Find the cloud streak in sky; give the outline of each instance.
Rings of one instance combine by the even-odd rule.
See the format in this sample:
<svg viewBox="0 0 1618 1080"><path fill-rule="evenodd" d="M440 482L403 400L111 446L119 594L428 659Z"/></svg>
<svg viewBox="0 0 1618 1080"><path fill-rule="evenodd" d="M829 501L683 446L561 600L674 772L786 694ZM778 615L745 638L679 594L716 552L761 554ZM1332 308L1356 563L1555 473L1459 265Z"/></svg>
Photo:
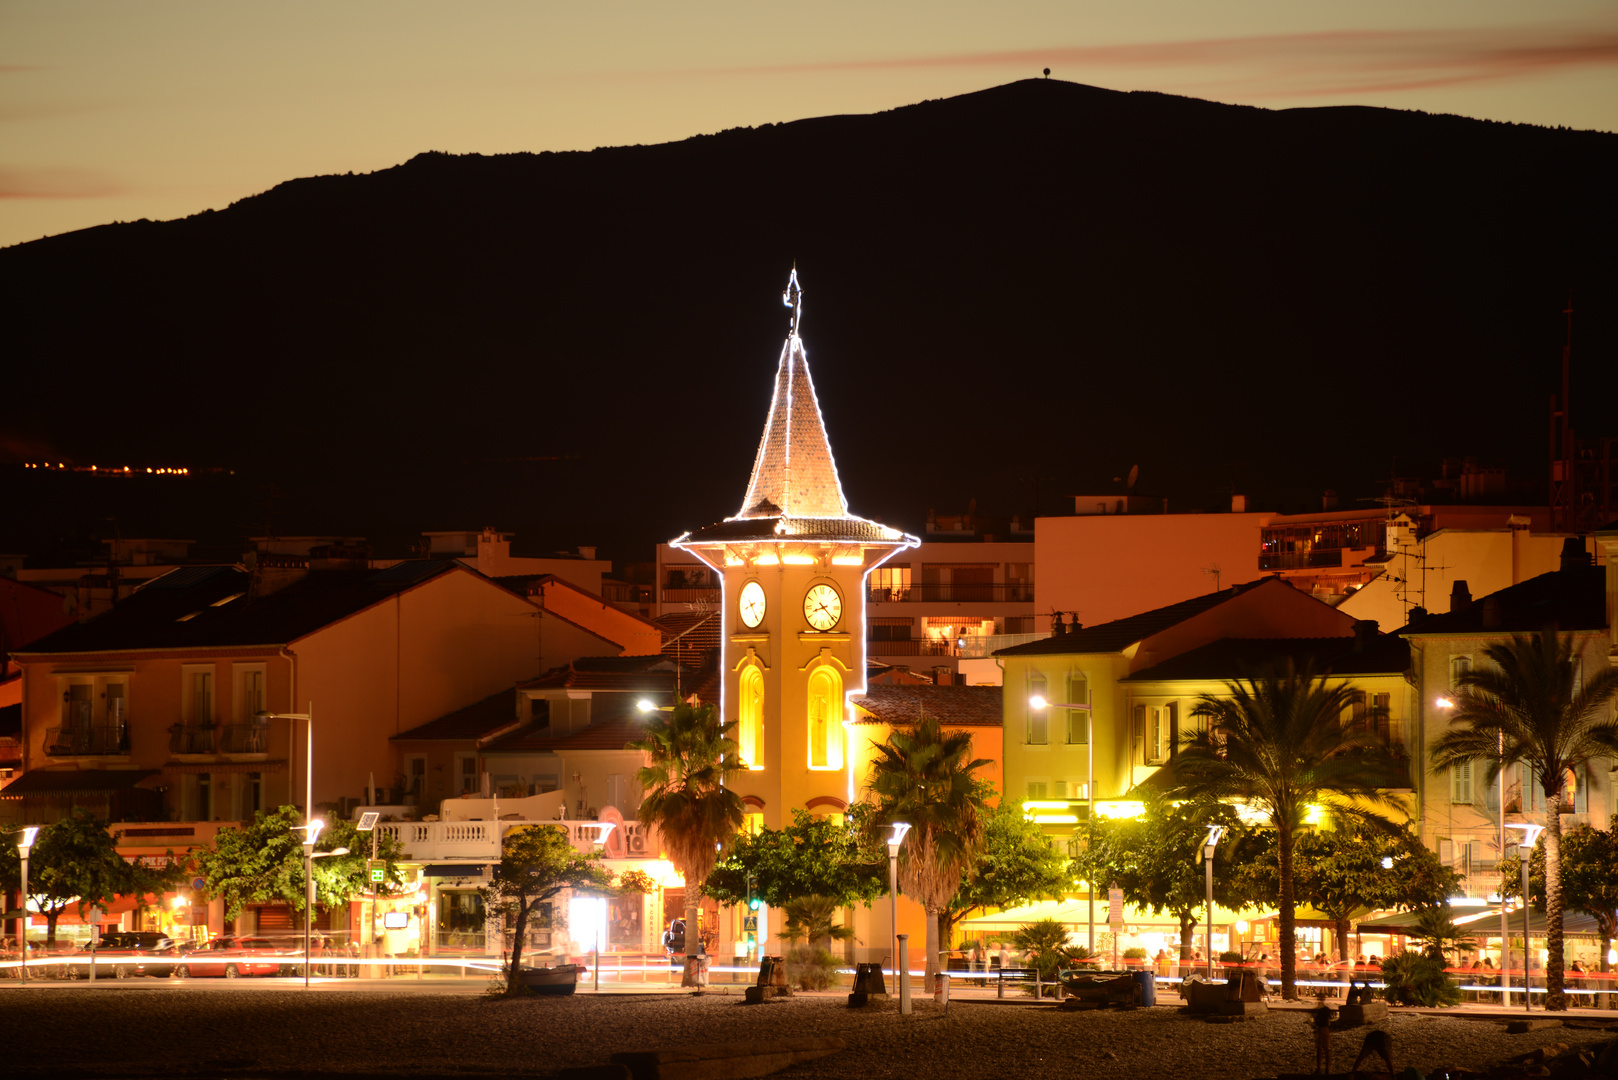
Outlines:
<svg viewBox="0 0 1618 1080"><path fill-rule="evenodd" d="M1342 31L1090 46L1070 46L909 57L888 57L731 70L790 72L888 70L934 67L1025 68L1032 73L1047 65L1064 77L1084 78L1087 72L1106 70L1162 73L1178 69L1202 88L1215 83L1223 89L1257 97L1337 96L1453 86L1506 80L1566 70L1618 67L1618 19L1602 25L1480 28L1468 30Z"/></svg>
<svg viewBox="0 0 1618 1080"><path fill-rule="evenodd" d="M124 193L127 189L105 174L91 170L71 168L11 168L0 165L0 199L57 199L100 198Z"/></svg>

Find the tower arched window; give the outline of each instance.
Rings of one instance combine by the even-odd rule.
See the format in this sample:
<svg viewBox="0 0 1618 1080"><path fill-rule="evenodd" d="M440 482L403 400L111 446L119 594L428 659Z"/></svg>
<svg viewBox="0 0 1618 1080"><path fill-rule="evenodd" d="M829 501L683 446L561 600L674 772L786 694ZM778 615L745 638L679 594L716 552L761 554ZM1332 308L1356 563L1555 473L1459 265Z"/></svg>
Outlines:
<svg viewBox="0 0 1618 1080"><path fill-rule="evenodd" d="M740 756L750 769L758 770L763 768L764 738L764 684L760 668L750 665L741 672L739 683L739 701L737 738Z"/></svg>
<svg viewBox="0 0 1618 1080"><path fill-rule="evenodd" d="M843 703L842 682L836 671L827 665L814 670L809 677L807 691L807 717L810 769L837 769L842 767L842 713Z"/></svg>

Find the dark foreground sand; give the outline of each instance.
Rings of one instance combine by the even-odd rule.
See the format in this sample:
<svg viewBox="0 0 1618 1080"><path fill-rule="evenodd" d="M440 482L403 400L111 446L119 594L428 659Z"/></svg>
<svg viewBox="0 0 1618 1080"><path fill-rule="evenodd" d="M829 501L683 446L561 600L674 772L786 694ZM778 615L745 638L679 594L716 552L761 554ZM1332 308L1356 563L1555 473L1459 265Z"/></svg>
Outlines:
<svg viewBox="0 0 1618 1080"><path fill-rule="evenodd" d="M0 1046L0 1074L20 1080L42 1077L497 1076L545 1077L566 1066L604 1063L613 1052L687 1043L831 1034L847 1040L849 1049L778 1076L846 1080L911 1077L968 1078L1097 1076L1113 1080L1158 1080L1178 1076L1241 1080L1313 1069L1313 1036L1301 1014L1279 1012L1247 1023L1215 1026L1162 1007L1122 1013L1067 1013L1045 1008L956 1003L946 1017L925 1001L912 1017L899 1017L895 1006L851 1012L835 997L806 996L760 1006L745 1006L734 996L577 997L512 1001L466 996L356 992L311 996L294 990L110 992L57 987L0 994L5 1036ZM1485 1066L1545 1044L1604 1042L1615 1037L1598 1022L1507 1036L1503 1022L1433 1018L1400 1012L1383 1026L1393 1034L1396 1067ZM1333 1035L1334 1069L1352 1065L1365 1029Z"/></svg>

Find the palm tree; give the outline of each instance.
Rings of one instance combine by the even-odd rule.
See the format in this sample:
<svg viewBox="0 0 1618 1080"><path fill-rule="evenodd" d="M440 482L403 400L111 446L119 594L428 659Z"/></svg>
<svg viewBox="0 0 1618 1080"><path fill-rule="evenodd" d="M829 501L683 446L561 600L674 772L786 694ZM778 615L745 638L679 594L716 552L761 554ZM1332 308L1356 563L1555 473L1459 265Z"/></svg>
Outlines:
<svg viewBox="0 0 1618 1080"><path fill-rule="evenodd" d="M835 941L849 941L855 937L852 927L837 925L834 920L838 909L838 903L833 898L812 895L785 902L783 908L786 916L783 938L792 943L802 941L815 948L823 942L828 946Z"/></svg>
<svg viewBox="0 0 1618 1080"><path fill-rule="evenodd" d="M938 719L923 717L916 726L896 728L883 744L878 744L865 790L874 807L868 821L873 834L898 821L911 826L900 852L898 874L902 889L920 901L926 914L926 984L930 992L938 970L939 917L957 893L978 849L987 813L986 787L972 774L991 762L984 759L968 759L972 743L969 732L945 733Z"/></svg>
<svg viewBox="0 0 1618 1080"><path fill-rule="evenodd" d="M1314 811L1347 824L1392 829L1393 823L1376 808L1401 805L1384 789L1408 786L1408 778L1385 744L1367 730L1357 730L1343 718L1361 694L1346 683L1330 685L1306 663L1300 667L1290 661L1225 685L1226 696L1201 695L1190 714L1206 723L1185 735L1173 767L1173 797L1243 802L1276 830L1280 895L1278 899L1282 995L1295 999L1296 959L1293 870L1294 840Z"/></svg>
<svg viewBox="0 0 1618 1080"><path fill-rule="evenodd" d="M1513 635L1509 641L1490 645L1483 651L1491 665L1479 665L1459 678L1452 716L1454 727L1433 743L1430 762L1435 773L1471 759L1488 762L1487 779L1492 784L1502 768L1520 762L1530 769L1545 795L1545 893L1547 925L1547 1008L1565 1009L1563 962L1563 900L1560 809L1569 773L1595 757L1618 757L1618 721L1608 715L1608 705L1618 697L1618 668L1609 667L1582 683L1573 638L1547 629L1535 635Z"/></svg>
<svg viewBox="0 0 1618 1080"><path fill-rule="evenodd" d="M644 794L636 815L641 823L660 828L664 852L685 879L686 962L681 986L699 986L696 959L700 940L697 911L699 892L725 847L744 821L745 811L741 797L723 785L727 776L746 767L739 759L737 744L729 737L736 723L722 724L713 705L693 706L681 703L668 712L651 712L644 738L628 743L628 748L645 752L649 763L637 771L637 780Z"/></svg>

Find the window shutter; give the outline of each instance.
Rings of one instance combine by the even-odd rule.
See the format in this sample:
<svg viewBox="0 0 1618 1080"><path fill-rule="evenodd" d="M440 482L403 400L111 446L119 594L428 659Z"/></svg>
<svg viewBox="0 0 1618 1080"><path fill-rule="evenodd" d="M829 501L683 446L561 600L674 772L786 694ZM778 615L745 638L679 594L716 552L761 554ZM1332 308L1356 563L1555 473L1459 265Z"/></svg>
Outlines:
<svg viewBox="0 0 1618 1080"><path fill-rule="evenodd" d="M1472 803L1472 762L1468 760L1454 764L1451 768L1451 778L1452 782L1451 801L1452 805L1464 805Z"/></svg>

